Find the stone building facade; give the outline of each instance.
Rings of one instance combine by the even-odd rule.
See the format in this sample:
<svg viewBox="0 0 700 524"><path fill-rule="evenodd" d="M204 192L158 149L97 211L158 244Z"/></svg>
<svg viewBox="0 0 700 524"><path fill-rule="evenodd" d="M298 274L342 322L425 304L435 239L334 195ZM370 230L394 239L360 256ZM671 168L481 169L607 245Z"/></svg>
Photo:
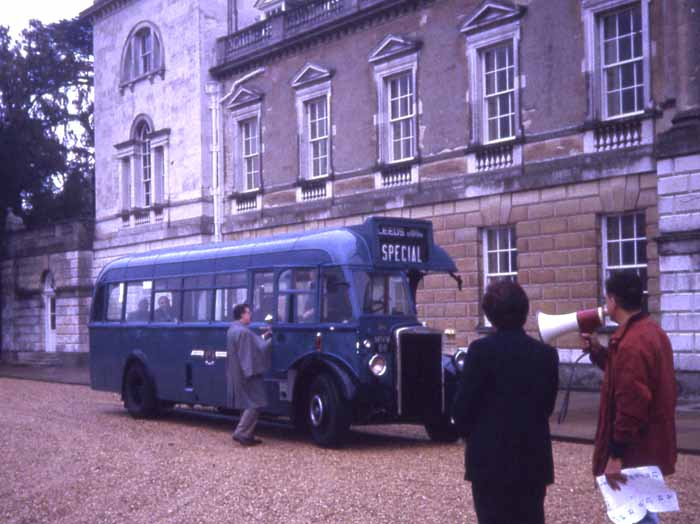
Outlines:
<svg viewBox="0 0 700 524"><path fill-rule="evenodd" d="M13 362L60 363L59 355L71 354L74 360L80 361L88 346L88 332L86 320L89 312L93 284L92 223L71 222L55 223L38 229L27 230L21 227L5 233L0 276L2 283L2 360Z"/></svg>
<svg viewBox="0 0 700 524"><path fill-rule="evenodd" d="M477 1L437 0L313 0L306 2L99 0L82 15L92 20L95 34L96 214L93 276L110 260L122 254L156 248L359 223L372 214L432 219L436 239L456 260L466 286L458 292L450 278L427 277L419 293L419 314L432 326L446 331L448 344L461 347L488 329L479 303L486 281L501 275L519 279L530 295L532 312L563 313L600 304L606 273L619 267L637 271L646 279L648 309L671 334L679 372L688 391L700 389L700 186L700 48L700 0L566 0ZM563 363L579 356L577 336L557 339Z"/></svg>

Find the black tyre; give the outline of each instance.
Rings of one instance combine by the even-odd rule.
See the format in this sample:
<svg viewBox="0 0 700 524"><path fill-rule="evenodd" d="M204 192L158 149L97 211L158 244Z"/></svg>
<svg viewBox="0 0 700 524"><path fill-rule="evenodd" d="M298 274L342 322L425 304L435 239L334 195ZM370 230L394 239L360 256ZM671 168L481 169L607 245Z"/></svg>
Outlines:
<svg viewBox="0 0 700 524"><path fill-rule="evenodd" d="M137 418L151 418L158 415L160 404L156 396L155 386L152 381L148 376L144 367L141 363L132 363L127 370L124 381L124 405L132 417Z"/></svg>
<svg viewBox="0 0 700 524"><path fill-rule="evenodd" d="M446 443L452 443L457 441L459 437L456 427L450 421L448 417L444 417L436 421L425 423L425 429L430 439L435 442Z"/></svg>
<svg viewBox="0 0 700 524"><path fill-rule="evenodd" d="M331 376L324 374L319 374L310 385L307 401L306 419L308 428L315 443L323 447L337 447L343 443L348 431L350 423L350 416L347 402L343 399L338 386Z"/></svg>

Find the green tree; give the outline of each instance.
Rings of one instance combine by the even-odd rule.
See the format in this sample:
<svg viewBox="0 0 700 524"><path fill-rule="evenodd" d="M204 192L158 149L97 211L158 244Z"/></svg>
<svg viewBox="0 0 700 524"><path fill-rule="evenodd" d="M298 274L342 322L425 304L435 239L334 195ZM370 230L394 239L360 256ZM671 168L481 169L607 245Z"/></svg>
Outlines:
<svg viewBox="0 0 700 524"><path fill-rule="evenodd" d="M46 223L58 219L93 216L94 159L92 29L88 21L76 18L48 25L33 20L17 41L13 41L6 27L0 26L0 177L3 189L0 193L0 210L10 207L30 225Z"/></svg>

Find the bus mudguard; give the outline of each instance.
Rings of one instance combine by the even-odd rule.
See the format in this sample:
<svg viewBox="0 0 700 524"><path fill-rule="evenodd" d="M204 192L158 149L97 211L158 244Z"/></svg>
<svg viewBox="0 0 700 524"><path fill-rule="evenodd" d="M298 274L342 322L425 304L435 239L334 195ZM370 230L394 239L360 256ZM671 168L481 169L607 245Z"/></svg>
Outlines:
<svg viewBox="0 0 700 524"><path fill-rule="evenodd" d="M157 392L157 384L154 377L148 362L148 358L142 350L137 349L132 351L127 355L122 371L122 378L121 382L122 386L121 390L122 399L124 396L124 388L123 388L126 375L128 368L135 362L140 363L145 371L146 375L153 385Z"/></svg>
<svg viewBox="0 0 700 524"><path fill-rule="evenodd" d="M289 367L299 372L299 375L295 383L293 395L296 396L297 384L310 383L312 377L323 371L331 373L338 381L342 388L342 392L345 399L352 400L355 396L357 391L357 387L355 383L357 379L347 365L340 360L330 355L324 354L319 354L315 352L302 356Z"/></svg>

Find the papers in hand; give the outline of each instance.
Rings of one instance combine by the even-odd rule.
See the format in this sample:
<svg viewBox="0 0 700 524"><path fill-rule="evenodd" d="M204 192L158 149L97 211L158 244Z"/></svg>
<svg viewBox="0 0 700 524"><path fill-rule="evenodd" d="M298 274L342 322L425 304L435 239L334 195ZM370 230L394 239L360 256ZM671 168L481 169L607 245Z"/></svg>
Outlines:
<svg viewBox="0 0 700 524"><path fill-rule="evenodd" d="M676 493L666 486L661 472L657 466L647 466L643 467L623 469L622 473L628 478L626 484L622 484L619 491L613 490L608 484L605 475L598 476L596 480L605 501L608 516L616 524L630 524L639 522L650 511L655 513L673 511L678 511L679 507Z"/></svg>

